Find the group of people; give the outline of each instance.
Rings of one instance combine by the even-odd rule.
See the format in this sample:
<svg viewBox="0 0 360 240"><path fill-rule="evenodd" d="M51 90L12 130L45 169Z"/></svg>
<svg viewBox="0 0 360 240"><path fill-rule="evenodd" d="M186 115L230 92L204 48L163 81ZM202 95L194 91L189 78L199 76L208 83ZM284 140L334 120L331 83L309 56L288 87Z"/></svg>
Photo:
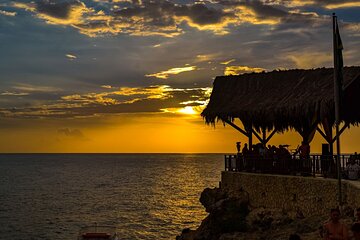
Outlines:
<svg viewBox="0 0 360 240"><path fill-rule="evenodd" d="M243 148L241 150L241 144L242 143L238 142L236 143L237 149L237 153L240 154L240 153L244 156L251 156L268 157L272 157L276 156L279 158L291 158L291 155L287 148L285 148L289 145L279 145L279 148L274 145L268 145L267 147L260 143L253 145L251 149L249 148L247 143L245 143Z"/></svg>
<svg viewBox="0 0 360 240"><path fill-rule="evenodd" d="M267 147L260 143L253 145L251 149L250 150L247 143L245 143L243 148L241 150L241 142L236 142L237 153L239 154L242 153L244 157L245 156L253 155L257 155L261 157L273 157L275 156L279 158L291 158L291 154L287 148L290 145L279 145L279 148L274 145L268 145ZM299 154L300 159L308 159L310 156L310 145L307 143L303 141L301 145L301 146L298 147L293 155Z"/></svg>
<svg viewBox="0 0 360 240"><path fill-rule="evenodd" d="M290 145L280 145L277 147L274 145L268 145L267 147L260 143L256 144L249 148L247 143L244 144L243 148L241 148L241 142L236 142L237 154L245 159L255 160L256 161L260 159L271 159L288 162L289 164L292 159L291 164L295 164L295 166L303 172L311 171L310 154L310 145L304 141L301 144L292 155L287 148ZM350 156L349 161L346 166L343 173L343 178L351 180L356 180L360 179L360 166L358 162L360 161L360 156L356 153ZM326 163L325 159L321 159L321 165L322 171L329 171L335 167L331 164L334 164L333 159L329 159ZM286 164L283 166L287 166Z"/></svg>
<svg viewBox="0 0 360 240"><path fill-rule="evenodd" d="M237 157L240 161L241 165L240 169L244 169L248 171L257 171L271 173L283 174L292 173L311 174L310 153L310 146L303 142L303 144L297 149L295 153L291 154L287 147L290 145L278 145L280 146L270 145L266 146L261 143L255 144L250 147L249 148L247 143L244 144L243 148L241 148L241 143L237 141L236 145L237 151Z"/></svg>

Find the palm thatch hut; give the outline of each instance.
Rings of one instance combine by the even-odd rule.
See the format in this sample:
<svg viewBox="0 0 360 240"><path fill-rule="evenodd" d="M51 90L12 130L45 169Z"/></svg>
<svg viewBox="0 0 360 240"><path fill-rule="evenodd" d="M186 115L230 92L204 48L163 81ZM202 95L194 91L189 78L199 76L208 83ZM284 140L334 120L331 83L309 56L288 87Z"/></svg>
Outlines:
<svg viewBox="0 0 360 240"><path fill-rule="evenodd" d="M209 103L201 114L208 124L213 124L219 120L232 126L247 136L251 146L253 133L265 145L275 133L293 129L300 133L304 141L309 143L312 139L316 130L332 145L335 140L332 136L332 128L334 124L334 87L333 68L319 68L308 70L288 70L257 73L251 73L234 76L220 76L215 79ZM341 132L350 125L357 125L360 121L360 106L358 96L360 92L360 67L344 67L343 72L343 96L341 104L341 120L345 123ZM245 125L243 130L232 122L237 118ZM266 137L266 131L272 131L269 137ZM323 131L319 126L323 126ZM258 135L262 132L263 136Z"/></svg>

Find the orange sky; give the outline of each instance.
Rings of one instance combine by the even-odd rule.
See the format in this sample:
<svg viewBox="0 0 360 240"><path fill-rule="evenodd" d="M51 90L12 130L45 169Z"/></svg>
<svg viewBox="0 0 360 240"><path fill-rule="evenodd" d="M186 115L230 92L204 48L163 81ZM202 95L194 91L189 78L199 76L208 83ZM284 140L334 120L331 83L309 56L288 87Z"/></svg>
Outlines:
<svg viewBox="0 0 360 240"><path fill-rule="evenodd" d="M4 129L0 137L0 152L57 152L61 153L84 152L139 153L235 153L235 141L247 142L246 138L230 126L224 127L220 122L215 127L206 125L198 114L177 114L177 116L167 113L161 114L125 114L114 116L100 116L91 118L60 120L37 119L33 120L13 120L2 124L9 125L8 130ZM349 153L359 150L360 128L355 127L345 131L341 139L342 147L341 151ZM274 145L285 144L290 144L289 149L294 149L301 143L301 137L295 132L275 135L269 143ZM324 141L317 132L311 146L312 152L321 152L321 145ZM15 129L10 126L17 125Z"/></svg>
<svg viewBox="0 0 360 240"><path fill-rule="evenodd" d="M215 76L229 75L285 69L333 67L332 46L332 13L337 12L343 46L344 66L360 66L360 25L359 4L352 0L334 1L330 4L323 0L301 1L297 0L223 1L205 1L165 0L161 1L59 0L34 1L33 0L1 1L0 8L1 44L0 65L0 152L164 152L234 152L236 141L246 142L245 137L229 126L223 127L220 122L215 128L205 125L199 114L207 103ZM342 139L342 152L357 152L360 135L359 127L346 131ZM302 141L297 133L288 133L275 136L269 144L289 144L294 148ZM317 134L312 144L312 152L320 152L322 139Z"/></svg>

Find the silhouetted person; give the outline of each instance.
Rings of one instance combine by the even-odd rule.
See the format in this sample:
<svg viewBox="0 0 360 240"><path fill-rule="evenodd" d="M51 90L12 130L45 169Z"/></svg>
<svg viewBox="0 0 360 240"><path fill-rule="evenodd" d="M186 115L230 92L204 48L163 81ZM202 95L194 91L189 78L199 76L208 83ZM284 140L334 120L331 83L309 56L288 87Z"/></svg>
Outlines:
<svg viewBox="0 0 360 240"><path fill-rule="evenodd" d="M245 143L243 149L242 150L242 154L245 155L249 153L249 151L247 143Z"/></svg>
<svg viewBox="0 0 360 240"><path fill-rule="evenodd" d="M299 153L300 159L309 159L310 157L310 146L307 142L303 141L302 140L302 145L298 148L297 152Z"/></svg>
<svg viewBox="0 0 360 240"><path fill-rule="evenodd" d="M347 178L350 180L357 180L359 179L360 171L360 166L356 163L354 158L350 158L350 162L349 163L346 167Z"/></svg>
<svg viewBox="0 0 360 240"><path fill-rule="evenodd" d="M264 157L265 153L265 149L263 145L264 144L259 144L261 143L257 144L258 150L259 155L263 157Z"/></svg>
<svg viewBox="0 0 360 240"><path fill-rule="evenodd" d="M284 145L279 145L279 148L277 150L278 157L281 159L290 159L291 157L291 155L287 148L286 149Z"/></svg>
<svg viewBox="0 0 360 240"><path fill-rule="evenodd" d="M241 142L236 142L237 153L240 153L241 146Z"/></svg>
<svg viewBox="0 0 360 240"><path fill-rule="evenodd" d="M297 152L296 150L295 154L299 153L299 157L301 162L298 163L300 168L301 172L310 173L311 171L310 151L310 146L307 142L303 141L300 147L298 147Z"/></svg>
<svg viewBox="0 0 360 240"><path fill-rule="evenodd" d="M276 151L276 146L272 145L273 146L269 145L268 144L268 149L267 154L271 157L273 157L275 155Z"/></svg>

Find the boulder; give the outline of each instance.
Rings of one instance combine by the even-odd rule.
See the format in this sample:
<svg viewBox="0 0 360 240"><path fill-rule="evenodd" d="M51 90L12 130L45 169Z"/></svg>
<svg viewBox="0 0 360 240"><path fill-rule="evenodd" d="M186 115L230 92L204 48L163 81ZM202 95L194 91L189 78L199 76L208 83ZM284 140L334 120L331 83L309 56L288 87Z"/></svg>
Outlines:
<svg viewBox="0 0 360 240"><path fill-rule="evenodd" d="M262 231L267 230L273 227L280 227L288 224L292 222L293 220L286 214L283 211L279 210L271 209L259 208L255 208L257 209L253 209L247 217L247 220L250 226L252 231L260 230Z"/></svg>
<svg viewBox="0 0 360 240"><path fill-rule="evenodd" d="M245 232L248 228L246 221L246 217L249 212L248 203L247 201L242 201L241 199L233 198L225 198L227 199L222 199L213 204L210 209L210 213L203 221L197 231L194 239L199 240L201 239L205 240L215 240L219 238L223 233L240 232Z"/></svg>
<svg viewBox="0 0 360 240"><path fill-rule="evenodd" d="M205 211L209 213L211 212L214 207L219 207L215 205L218 201L225 199L228 197L226 192L219 188L215 188L211 189L210 188L206 188L201 194L200 199L200 203L205 207Z"/></svg>

